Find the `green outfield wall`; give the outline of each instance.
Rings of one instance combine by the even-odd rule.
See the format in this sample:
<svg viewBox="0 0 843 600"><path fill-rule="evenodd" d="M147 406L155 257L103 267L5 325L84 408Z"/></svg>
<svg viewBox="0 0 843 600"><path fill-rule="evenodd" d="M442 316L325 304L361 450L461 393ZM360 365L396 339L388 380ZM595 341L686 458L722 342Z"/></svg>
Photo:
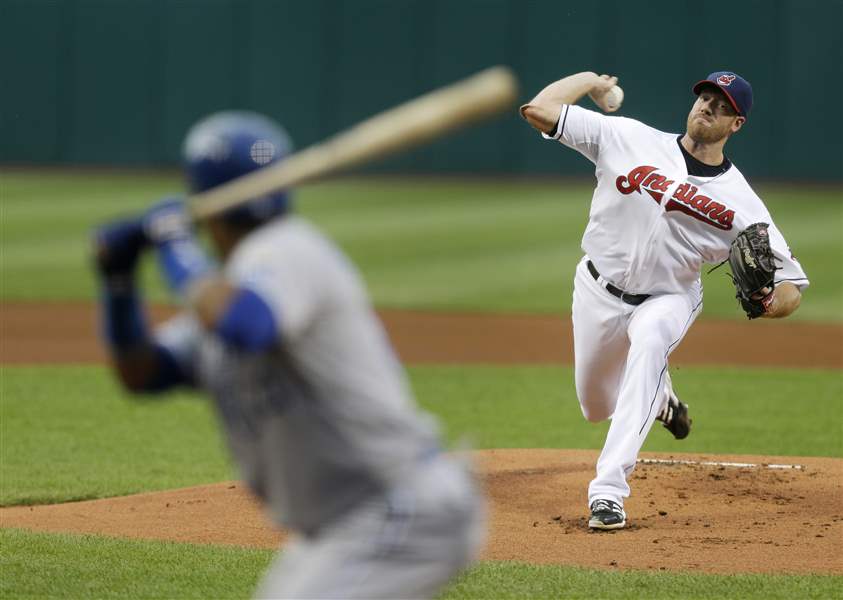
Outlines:
<svg viewBox="0 0 843 600"><path fill-rule="evenodd" d="M753 82L757 103L747 126L729 146L731 158L750 176L789 179L843 180L843 112L838 105L843 89L840 67L843 62L843 0L735 0L715 5L679 0L622 1L469 0L0 0L0 119L0 161L7 163L149 165L171 164L178 160L180 141L190 123L207 112L234 107L268 112L286 125L299 146L310 144L377 111L494 63L511 64L523 82L522 98L527 99L550 80L585 69L618 74L627 94L622 113L664 130L681 131L692 99L689 87L712 70L733 69ZM375 170L400 172L584 174L590 171L586 160L554 151L538 140L513 112L501 120L378 165Z"/></svg>

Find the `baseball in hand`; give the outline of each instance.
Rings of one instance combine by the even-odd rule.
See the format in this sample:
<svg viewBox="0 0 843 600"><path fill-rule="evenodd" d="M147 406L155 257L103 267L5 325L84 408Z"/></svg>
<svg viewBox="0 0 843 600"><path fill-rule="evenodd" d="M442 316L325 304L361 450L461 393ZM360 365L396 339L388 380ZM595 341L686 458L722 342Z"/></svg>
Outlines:
<svg viewBox="0 0 843 600"><path fill-rule="evenodd" d="M624 97L624 93L621 87L614 85L606 94L604 100L605 105L608 110L613 111L619 109L622 104Z"/></svg>

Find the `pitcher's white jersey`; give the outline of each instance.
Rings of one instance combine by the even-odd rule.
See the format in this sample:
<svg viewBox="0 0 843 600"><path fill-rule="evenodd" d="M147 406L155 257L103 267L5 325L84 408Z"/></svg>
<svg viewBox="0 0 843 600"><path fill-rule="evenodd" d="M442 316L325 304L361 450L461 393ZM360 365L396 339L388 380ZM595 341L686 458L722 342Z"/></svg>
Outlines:
<svg viewBox="0 0 843 600"><path fill-rule="evenodd" d="M777 265L776 282L789 281L803 289L809 282L763 203L734 165L723 173L710 177L690 176L678 140L678 134L664 133L632 119L608 116L573 105L564 105L556 130L550 137L578 151L595 164L597 184L592 201L588 224L582 240L582 248L605 279L631 294L682 293L698 281L703 263L720 263L728 257L730 244L743 229L755 222L768 222L770 239Z"/></svg>
<svg viewBox="0 0 843 600"><path fill-rule="evenodd" d="M176 319L159 331L159 339L203 388L213 394L231 446L244 479L264 499L278 522L304 533L313 532L364 499L383 493L419 463L437 452L438 436L434 421L416 408L405 381L404 373L370 304L356 270L336 247L303 219L290 216L266 224L241 241L226 264L225 275L234 285L254 291L269 305L279 329L277 347L269 352L249 353L224 345L215 334L204 332L189 314Z"/></svg>
<svg viewBox="0 0 843 600"><path fill-rule="evenodd" d="M596 186L581 247L586 254L576 268L572 309L575 358L575 386L583 415L591 422L612 419L587 497L593 512L603 510L598 500L610 501L620 508L608 525L592 513L590 528L624 527L623 501L631 492L627 479L635 467L637 456L652 425L679 406L668 371L668 361L702 310L701 270L703 263L717 264L727 259L732 242L745 227L757 222L766 222L777 265L776 282L790 281L801 289L809 285L805 274L764 205L737 168L726 159L717 168L700 162L681 147L679 134L664 133L632 119L608 116L573 105L563 105L555 132L543 135L580 152L595 164Z"/></svg>

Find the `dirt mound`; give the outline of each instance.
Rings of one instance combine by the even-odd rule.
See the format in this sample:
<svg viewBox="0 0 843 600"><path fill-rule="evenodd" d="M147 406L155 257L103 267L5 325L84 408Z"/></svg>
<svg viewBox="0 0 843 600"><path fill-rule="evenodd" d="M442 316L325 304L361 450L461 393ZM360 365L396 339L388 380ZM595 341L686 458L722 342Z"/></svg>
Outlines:
<svg viewBox="0 0 843 600"><path fill-rule="evenodd" d="M632 477L633 496L626 503L630 526L623 531L592 533L586 527L586 489L598 454L592 450L487 450L474 453L490 500L491 516L489 539L483 558L594 567L714 572L819 573L843 574L843 459L647 454L645 458L676 459L693 464L640 464ZM139 538L273 548L282 544L286 536L274 530L241 484L232 482L158 493L57 505L0 509L0 525L38 530L85 533ZM765 463L797 464L802 468L768 468ZM752 467L704 462L756 463Z"/></svg>

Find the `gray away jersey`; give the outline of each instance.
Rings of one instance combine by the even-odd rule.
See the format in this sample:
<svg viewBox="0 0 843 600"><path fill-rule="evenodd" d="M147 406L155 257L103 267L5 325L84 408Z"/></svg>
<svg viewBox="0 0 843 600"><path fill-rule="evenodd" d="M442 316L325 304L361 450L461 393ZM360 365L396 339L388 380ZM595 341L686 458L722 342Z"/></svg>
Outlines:
<svg viewBox="0 0 843 600"><path fill-rule="evenodd" d="M279 328L277 348L263 353L237 352L214 335L201 329L191 315L184 314L163 325L157 337L193 375L199 386L212 394L243 478L269 507L277 522L305 533L313 532L355 503L396 483L407 469L435 449L439 439L433 420L415 407L399 364L378 319L373 313L358 274L342 253L313 227L299 217L286 217L265 225L242 241L226 265L225 274L233 284L255 291L271 308Z"/></svg>

